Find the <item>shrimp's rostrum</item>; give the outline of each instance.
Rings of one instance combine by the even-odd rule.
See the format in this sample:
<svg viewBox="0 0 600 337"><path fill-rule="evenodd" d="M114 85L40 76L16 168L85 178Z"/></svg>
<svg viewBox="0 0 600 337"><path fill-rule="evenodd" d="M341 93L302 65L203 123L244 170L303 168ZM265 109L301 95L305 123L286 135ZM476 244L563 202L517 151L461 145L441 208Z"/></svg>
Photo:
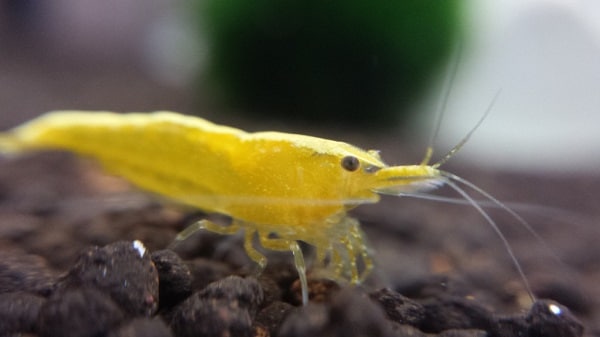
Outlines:
<svg viewBox="0 0 600 337"><path fill-rule="evenodd" d="M58 111L50 113L22 125L0 136L0 147L4 151L18 152L33 149L63 149L98 160L106 169L127 179L142 188L209 212L223 213L233 218L231 226L221 226L205 220L191 226L178 236L181 240L200 228L226 234L245 230L245 248L248 254L262 269L266 264L266 258L252 246L256 234L262 246L267 249L292 251L301 282L304 300L308 300L304 260L297 241L303 241L315 247L318 262L326 264L331 278L360 283L373 267L359 222L348 216L346 211L360 204L378 202L378 193L399 193L437 185L440 181L440 171L429 165L387 166L375 151L365 151L346 143L302 135L274 132L248 133L238 129L216 125L203 119L169 112L119 114L107 112Z"/></svg>

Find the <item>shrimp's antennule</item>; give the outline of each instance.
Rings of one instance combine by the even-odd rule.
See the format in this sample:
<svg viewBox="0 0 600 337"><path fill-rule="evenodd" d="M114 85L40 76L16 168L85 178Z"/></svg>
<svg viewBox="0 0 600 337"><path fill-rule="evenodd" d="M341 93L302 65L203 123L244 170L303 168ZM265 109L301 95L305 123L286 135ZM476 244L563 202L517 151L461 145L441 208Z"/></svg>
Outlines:
<svg viewBox="0 0 600 337"><path fill-rule="evenodd" d="M442 94L438 103L435 119L436 120L434 128L429 140L424 157L420 164L423 165L428 165L434 152L434 144L437 139L442 123L444 113L446 110L449 99L459 67L462 49L460 45L458 45L454 53L453 59L442 89Z"/></svg>
<svg viewBox="0 0 600 337"><path fill-rule="evenodd" d="M429 165L434 152L434 144L439 135L443 119L456 78L458 71L462 54L462 49L460 43L455 50L451 66L446 77L442 90L442 94L439 101L435 119L435 125L427 146L424 157L419 165ZM430 166L434 168L438 168L450 159L466 144L473 134L480 126L490 113L498 98L501 92L499 88L492 100L484 113L475 125L453 148L438 161L434 164Z"/></svg>
<svg viewBox="0 0 600 337"><path fill-rule="evenodd" d="M444 164L456 154L469 140L476 130L480 127L483 122L491 112L500 95L502 90L498 89L492 100L484 113L478 121L470 131L445 155L439 160L435 164L431 165L433 168L437 168Z"/></svg>

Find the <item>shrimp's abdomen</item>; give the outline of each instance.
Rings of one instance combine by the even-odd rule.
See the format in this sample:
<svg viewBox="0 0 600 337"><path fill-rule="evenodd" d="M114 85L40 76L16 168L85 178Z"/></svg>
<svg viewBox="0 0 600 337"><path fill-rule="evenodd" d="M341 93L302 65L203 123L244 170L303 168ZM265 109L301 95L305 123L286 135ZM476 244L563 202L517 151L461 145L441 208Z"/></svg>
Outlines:
<svg viewBox="0 0 600 337"><path fill-rule="evenodd" d="M198 118L188 119L187 117L166 112L147 114L130 114L61 112L47 114L12 131L12 138L18 140L22 150L35 149L62 149L95 159L109 171L125 178L142 188L206 210L214 210L219 207L210 196L216 195L230 185L235 185L235 177L225 173L230 172L230 149L239 138L240 130L218 126Z"/></svg>
<svg viewBox="0 0 600 337"><path fill-rule="evenodd" d="M323 224L331 215L345 211L341 192L322 183L322 175L316 176L313 171L322 171L323 167L313 167L311 162L298 163L299 152L305 151L309 158L313 156L310 149L300 150L290 141L275 142L269 139L267 144L260 138L237 129L216 125L202 119L166 112L146 114L122 114L99 112L59 112L50 113L13 130L10 137L18 140L22 149L63 149L97 160L110 172L123 177L141 188L209 212L219 212L248 223L296 228L300 232L316 223Z"/></svg>

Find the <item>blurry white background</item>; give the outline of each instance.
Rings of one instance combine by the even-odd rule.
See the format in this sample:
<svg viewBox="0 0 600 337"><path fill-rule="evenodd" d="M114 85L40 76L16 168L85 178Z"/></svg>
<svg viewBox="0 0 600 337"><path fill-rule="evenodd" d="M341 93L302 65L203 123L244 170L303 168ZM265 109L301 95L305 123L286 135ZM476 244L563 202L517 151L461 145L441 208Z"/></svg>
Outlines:
<svg viewBox="0 0 600 337"><path fill-rule="evenodd" d="M459 74L456 79L437 145L451 146L459 141L481 117L499 88L502 92L491 114L460 153L461 160L469 161L474 165L513 170L599 173L600 162L600 1L519 0L487 1L474 0L470 2L467 18L468 41L460 61ZM436 101L440 90L433 90L428 99Z"/></svg>

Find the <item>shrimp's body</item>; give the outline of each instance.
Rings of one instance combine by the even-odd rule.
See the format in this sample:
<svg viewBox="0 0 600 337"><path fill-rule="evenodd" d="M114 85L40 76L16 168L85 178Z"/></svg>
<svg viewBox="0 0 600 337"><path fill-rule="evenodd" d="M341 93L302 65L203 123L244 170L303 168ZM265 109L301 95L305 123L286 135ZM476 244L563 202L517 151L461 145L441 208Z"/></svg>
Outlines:
<svg viewBox="0 0 600 337"><path fill-rule="evenodd" d="M348 210L360 204L378 202L380 193L397 194L438 186L447 181L435 165L387 166L375 151L365 151L345 143L302 135L274 132L248 133L238 129L213 124L203 119L167 112L122 114L103 112L58 111L46 114L0 136L0 150L17 152L32 149L63 149L98 160L106 169L127 179L142 188L209 212L220 212L233 218L231 226L220 226L204 220L180 233L182 239L201 227L224 234L245 230L245 248L249 256L263 268L267 259L252 246L256 233L262 246L268 249L292 251L300 277L304 302L308 299L305 264L297 241L303 241L315 247L318 262L326 263L333 279L359 283L368 274L372 265L365 239L358 222L347 215ZM364 268L358 268L361 260Z"/></svg>

